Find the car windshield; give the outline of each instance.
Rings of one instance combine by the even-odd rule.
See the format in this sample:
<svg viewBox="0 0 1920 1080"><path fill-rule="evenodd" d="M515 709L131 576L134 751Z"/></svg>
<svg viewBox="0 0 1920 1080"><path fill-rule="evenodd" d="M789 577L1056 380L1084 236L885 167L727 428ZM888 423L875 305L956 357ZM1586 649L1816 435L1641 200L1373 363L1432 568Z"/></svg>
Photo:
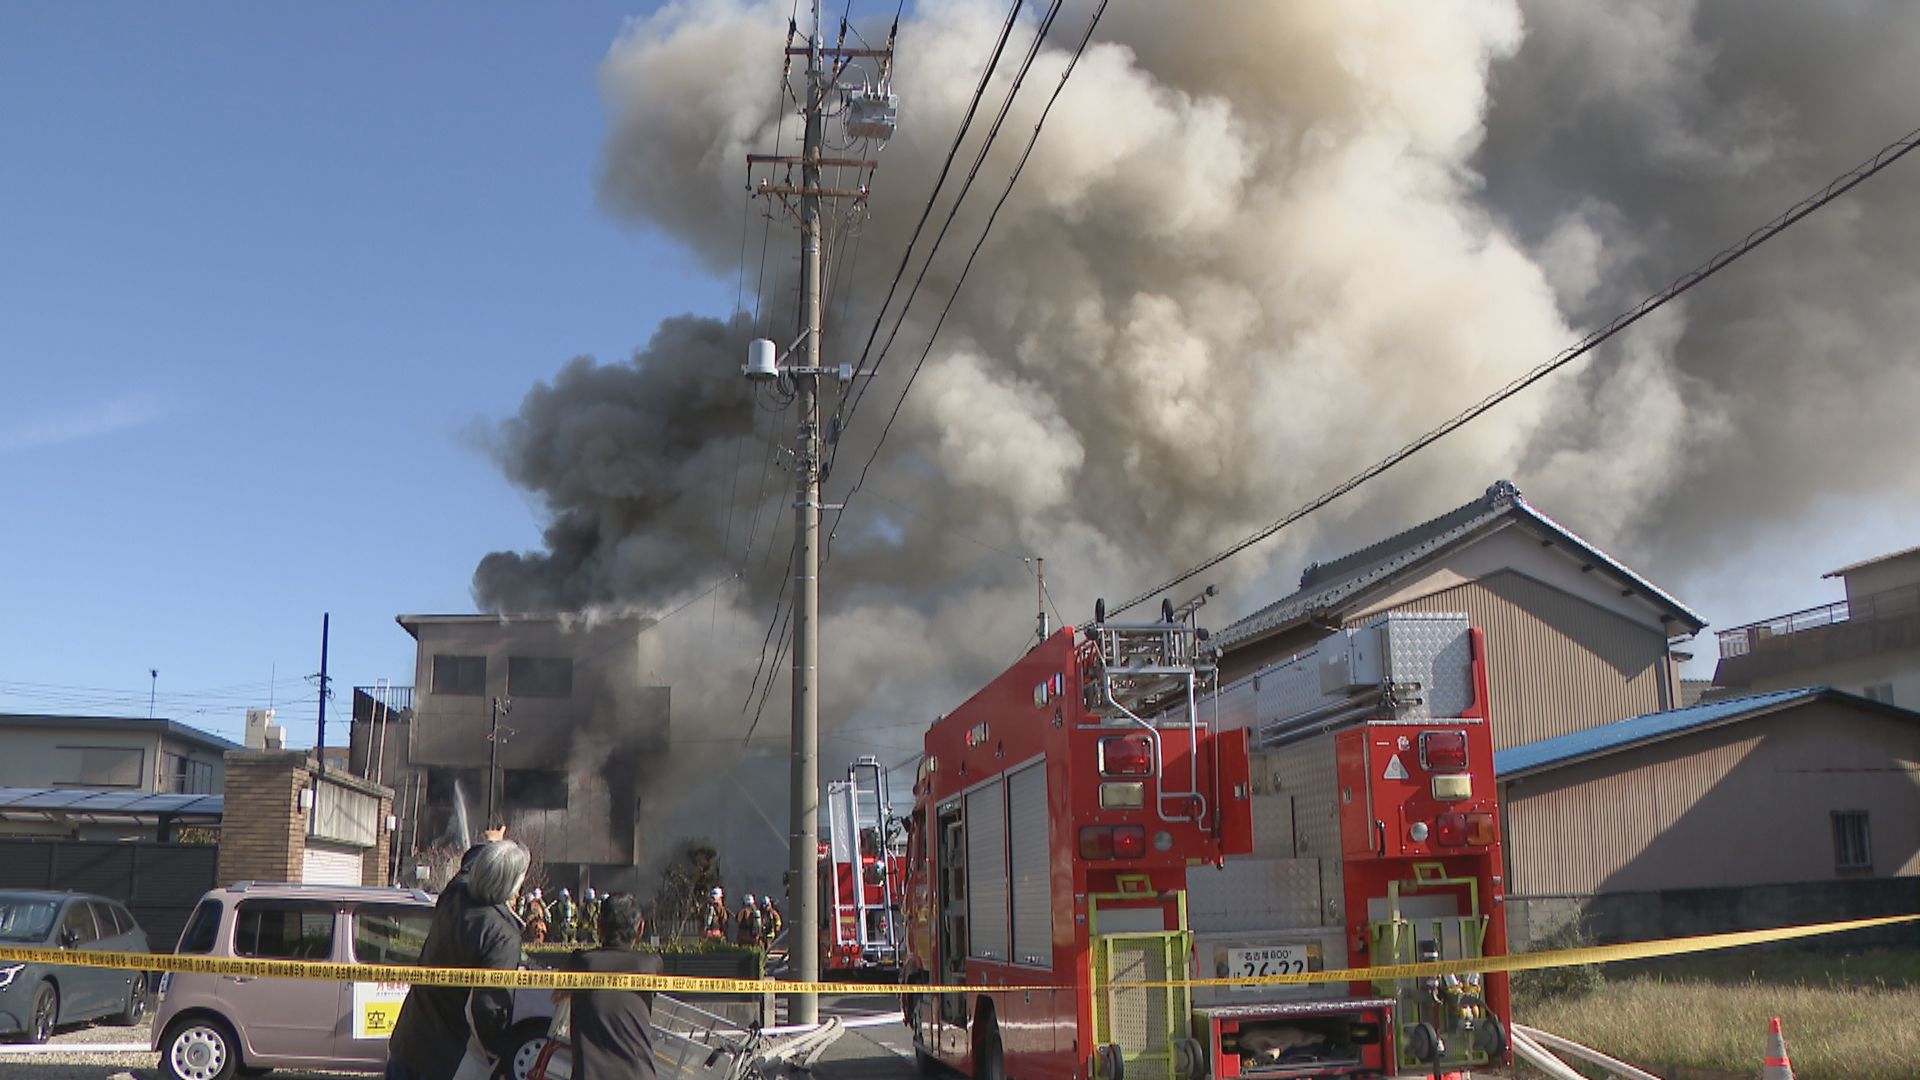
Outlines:
<svg viewBox="0 0 1920 1080"><path fill-rule="evenodd" d="M43 940L52 928L59 906L58 900L0 896L0 941L23 942L35 942Z"/></svg>

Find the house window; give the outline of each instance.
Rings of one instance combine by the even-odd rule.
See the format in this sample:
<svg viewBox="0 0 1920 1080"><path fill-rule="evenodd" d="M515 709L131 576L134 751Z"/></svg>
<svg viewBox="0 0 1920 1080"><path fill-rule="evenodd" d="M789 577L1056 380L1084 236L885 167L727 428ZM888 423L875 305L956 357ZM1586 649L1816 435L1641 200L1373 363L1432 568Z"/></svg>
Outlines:
<svg viewBox="0 0 1920 1080"><path fill-rule="evenodd" d="M213 789L213 771L211 762L197 761L185 755L163 752L163 790L177 794L211 794Z"/></svg>
<svg viewBox="0 0 1920 1080"><path fill-rule="evenodd" d="M139 788L144 786L144 752L139 749L111 747L60 747L69 762L64 774L55 784L62 787Z"/></svg>
<svg viewBox="0 0 1920 1080"><path fill-rule="evenodd" d="M568 792L566 774L557 771L505 769L503 786L504 805L513 809L565 810L568 805Z"/></svg>
<svg viewBox="0 0 1920 1080"><path fill-rule="evenodd" d="M510 697L566 698L571 696L573 680L573 661L566 658L516 657L509 657L508 693Z"/></svg>
<svg viewBox="0 0 1920 1080"><path fill-rule="evenodd" d="M481 696L486 693L486 658L482 656L462 656L443 654L437 654L433 657L432 690L435 694Z"/></svg>
<svg viewBox="0 0 1920 1080"><path fill-rule="evenodd" d="M1836 870L1871 870L1873 865L1868 820L1868 814L1864 811L1837 811L1832 814Z"/></svg>
<svg viewBox="0 0 1920 1080"><path fill-rule="evenodd" d="M1864 696L1873 701L1888 704L1894 704L1893 688L1891 683L1867 685L1864 690Z"/></svg>

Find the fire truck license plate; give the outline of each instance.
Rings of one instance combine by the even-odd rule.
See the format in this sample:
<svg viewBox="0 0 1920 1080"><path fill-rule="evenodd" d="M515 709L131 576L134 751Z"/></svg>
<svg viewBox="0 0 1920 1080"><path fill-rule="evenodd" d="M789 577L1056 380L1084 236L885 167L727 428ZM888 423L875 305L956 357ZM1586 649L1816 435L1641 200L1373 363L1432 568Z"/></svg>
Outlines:
<svg viewBox="0 0 1920 1080"><path fill-rule="evenodd" d="M1244 977L1253 978L1278 975L1303 974L1310 970L1310 959L1316 950L1311 945L1295 944L1250 948L1228 949L1227 961L1229 977ZM1258 985L1235 985L1230 988L1237 991L1252 991L1266 988Z"/></svg>

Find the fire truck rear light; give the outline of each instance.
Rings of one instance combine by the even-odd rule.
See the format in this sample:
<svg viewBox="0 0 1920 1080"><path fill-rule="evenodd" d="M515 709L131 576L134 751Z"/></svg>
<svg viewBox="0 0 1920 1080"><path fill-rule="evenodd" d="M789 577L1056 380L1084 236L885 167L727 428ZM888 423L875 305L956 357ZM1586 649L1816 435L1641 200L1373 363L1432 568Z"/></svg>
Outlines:
<svg viewBox="0 0 1920 1080"><path fill-rule="evenodd" d="M1436 819L1433 834L1435 844L1446 847L1458 847L1465 846L1467 842L1467 827L1466 814L1440 814Z"/></svg>
<svg viewBox="0 0 1920 1080"><path fill-rule="evenodd" d="M1419 741L1419 755L1422 768L1430 772L1464 770L1468 768L1467 733L1463 730L1422 732Z"/></svg>
<svg viewBox="0 0 1920 1080"><path fill-rule="evenodd" d="M1139 809L1145 806L1145 785L1141 782L1104 782L1099 785L1099 804L1102 809Z"/></svg>
<svg viewBox="0 0 1920 1080"><path fill-rule="evenodd" d="M1473 794L1472 776L1468 774L1454 774L1452 775L1436 775L1431 778L1431 789L1433 798L1438 801L1464 801L1472 798Z"/></svg>
<svg viewBox="0 0 1920 1080"><path fill-rule="evenodd" d="M1153 774L1154 757L1152 740L1149 736L1141 734L1101 738L1098 745L1100 774L1104 776L1146 777Z"/></svg>
<svg viewBox="0 0 1920 1080"><path fill-rule="evenodd" d="M1466 814L1467 843L1471 846L1488 846L1494 843L1496 839L1495 815L1484 813Z"/></svg>
<svg viewBox="0 0 1920 1080"><path fill-rule="evenodd" d="M1144 828L1140 826L1085 826L1079 830L1079 852L1082 858L1091 860L1134 859L1144 856L1146 841Z"/></svg>

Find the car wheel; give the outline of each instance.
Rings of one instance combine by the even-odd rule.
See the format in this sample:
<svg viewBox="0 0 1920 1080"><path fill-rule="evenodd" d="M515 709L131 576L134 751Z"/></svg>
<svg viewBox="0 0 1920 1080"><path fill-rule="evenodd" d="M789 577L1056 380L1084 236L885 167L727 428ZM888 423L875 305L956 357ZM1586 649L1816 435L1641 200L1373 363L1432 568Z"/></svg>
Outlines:
<svg viewBox="0 0 1920 1080"><path fill-rule="evenodd" d="M171 1029L161 1046L160 1065L162 1075L169 1080L231 1080L239 1067L236 1042L230 1030L218 1020L203 1017L182 1022Z"/></svg>
<svg viewBox="0 0 1920 1080"><path fill-rule="evenodd" d="M547 1022L525 1023L517 1026L511 1031L512 1041L503 1061L506 1067L500 1072L509 1080L528 1080L543 1049L549 1040Z"/></svg>
<svg viewBox="0 0 1920 1080"><path fill-rule="evenodd" d="M143 972L136 972L128 990L128 995L123 1010L109 1019L111 1023L126 1026L133 1026L142 1022L147 1014L151 1000L150 983L147 974Z"/></svg>
<svg viewBox="0 0 1920 1080"><path fill-rule="evenodd" d="M37 988L33 999L26 1034L27 1041L31 1043L45 1043L53 1034L58 1022L59 996L57 989L51 983L44 983Z"/></svg>

